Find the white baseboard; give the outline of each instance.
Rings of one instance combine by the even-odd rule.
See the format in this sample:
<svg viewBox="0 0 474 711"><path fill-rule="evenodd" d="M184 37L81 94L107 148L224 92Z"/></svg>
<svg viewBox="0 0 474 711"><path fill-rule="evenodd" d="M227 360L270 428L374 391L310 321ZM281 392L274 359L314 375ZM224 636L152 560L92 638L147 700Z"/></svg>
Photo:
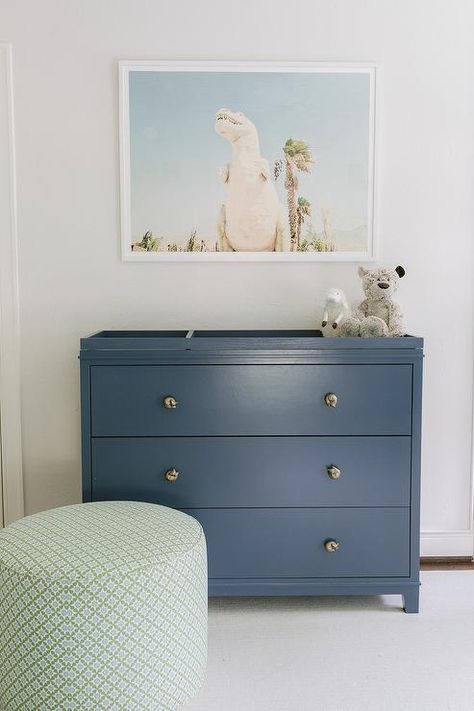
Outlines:
<svg viewBox="0 0 474 711"><path fill-rule="evenodd" d="M465 557L474 555L474 532L471 530L453 530L451 531L425 531L421 533L421 557Z"/></svg>

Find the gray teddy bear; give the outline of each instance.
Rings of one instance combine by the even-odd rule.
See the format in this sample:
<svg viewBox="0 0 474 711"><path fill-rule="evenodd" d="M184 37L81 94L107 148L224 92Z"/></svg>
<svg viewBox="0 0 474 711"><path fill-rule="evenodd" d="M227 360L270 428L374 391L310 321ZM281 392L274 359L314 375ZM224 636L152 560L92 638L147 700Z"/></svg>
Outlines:
<svg viewBox="0 0 474 711"><path fill-rule="evenodd" d="M366 298L358 307L355 313L341 324L341 335L345 336L378 337L387 337L403 336L406 331L406 323L399 304L393 300L393 294L397 291L400 279L405 275L404 267L398 266L394 269L381 268L370 270L359 266L358 273L362 280L362 285Z"/></svg>

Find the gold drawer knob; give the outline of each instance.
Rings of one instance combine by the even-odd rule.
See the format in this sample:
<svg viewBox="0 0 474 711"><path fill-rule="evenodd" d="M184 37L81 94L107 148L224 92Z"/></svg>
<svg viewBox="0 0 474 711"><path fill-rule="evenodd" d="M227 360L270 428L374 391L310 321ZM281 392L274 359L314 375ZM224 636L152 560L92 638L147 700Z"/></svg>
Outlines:
<svg viewBox="0 0 474 711"><path fill-rule="evenodd" d="M164 475L165 479L169 482L174 482L178 479L179 473L175 468L174 468L167 470Z"/></svg>
<svg viewBox="0 0 474 711"><path fill-rule="evenodd" d="M172 396L165 396L163 399L163 404L166 409L176 409L178 405L178 401Z"/></svg>
<svg viewBox="0 0 474 711"><path fill-rule="evenodd" d="M341 475L341 471L337 466L333 465L329 465L327 468L327 472L329 477L334 480L335 480L339 479Z"/></svg>
<svg viewBox="0 0 474 711"><path fill-rule="evenodd" d="M337 395L333 393L327 393L324 398L325 402L328 407L335 408L337 404L338 400Z"/></svg>
<svg viewBox="0 0 474 711"><path fill-rule="evenodd" d="M331 553L336 552L339 548L339 544L337 541L333 540L327 540L324 542L324 546L326 551Z"/></svg>

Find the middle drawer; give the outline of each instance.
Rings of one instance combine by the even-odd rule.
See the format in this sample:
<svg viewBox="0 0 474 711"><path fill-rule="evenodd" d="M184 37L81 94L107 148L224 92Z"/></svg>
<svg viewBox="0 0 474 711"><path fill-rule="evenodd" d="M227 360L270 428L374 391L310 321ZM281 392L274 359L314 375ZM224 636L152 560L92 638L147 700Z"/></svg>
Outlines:
<svg viewBox="0 0 474 711"><path fill-rule="evenodd" d="M179 508L222 507L296 507L331 506L408 506L410 501L410 437L204 437L164 438L93 438L92 443L92 492L94 500L123 499L143 500Z"/></svg>

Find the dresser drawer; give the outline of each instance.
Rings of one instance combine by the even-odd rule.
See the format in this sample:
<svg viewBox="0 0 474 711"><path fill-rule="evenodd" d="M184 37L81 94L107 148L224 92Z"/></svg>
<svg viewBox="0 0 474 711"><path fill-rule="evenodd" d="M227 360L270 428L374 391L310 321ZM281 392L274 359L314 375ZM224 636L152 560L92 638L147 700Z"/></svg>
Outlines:
<svg viewBox="0 0 474 711"><path fill-rule="evenodd" d="M93 438L92 443L92 487L94 500L123 499L138 499L180 508L199 507L398 506L408 505L410 498L410 437L253 437L173 438ZM170 482L164 476L172 467L179 472L178 479Z"/></svg>
<svg viewBox="0 0 474 711"><path fill-rule="evenodd" d="M409 576L409 508L297 509L275 509L190 509L185 511L200 520L207 538L209 562L209 578L216 578L393 577ZM324 543L334 539L339 545L337 552L327 552Z"/></svg>
<svg viewBox="0 0 474 711"><path fill-rule="evenodd" d="M411 365L290 365L273 365L91 366L91 421L93 436L130 436L283 435L372 435L411 434ZM163 399L170 395L178 401L176 409L166 409ZM329 408L324 399L327 393L337 394L337 405Z"/></svg>

